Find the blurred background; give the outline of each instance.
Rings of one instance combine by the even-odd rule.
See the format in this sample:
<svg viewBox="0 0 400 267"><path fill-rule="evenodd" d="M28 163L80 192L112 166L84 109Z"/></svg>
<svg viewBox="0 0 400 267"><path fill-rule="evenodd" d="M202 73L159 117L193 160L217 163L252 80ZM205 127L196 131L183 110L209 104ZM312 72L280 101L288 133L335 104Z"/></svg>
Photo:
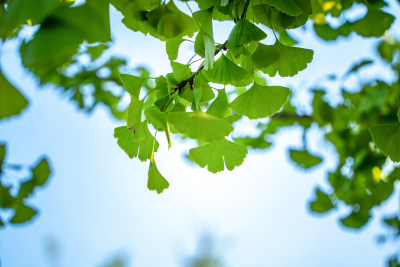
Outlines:
<svg viewBox="0 0 400 267"><path fill-rule="evenodd" d="M367 226L359 230L343 229L337 219L348 212L345 206L323 216L316 216L308 211L308 204L316 185L326 184L326 172L337 165L334 148L322 139L318 130L310 132L310 148L324 158L323 164L306 172L288 161L287 147L301 147L302 132L295 127L282 131L275 137L274 146L265 151L250 151L243 165L232 171L213 174L196 166L185 158L185 150L194 146L193 142L176 138L169 150L166 140L161 139L159 152L156 156L158 168L170 182L170 188L159 195L147 189L147 177L148 165L129 158L118 146L113 134L114 128L125 124L113 117L100 105L89 115L68 102L68 97L48 86L40 87L35 77L23 68L18 53L18 40L2 46L1 64L5 76L17 86L30 101L30 105L20 117L0 121L0 140L7 140L8 151L7 161L28 164L45 153L51 160L52 175L50 182L29 200L32 205L39 208L40 214L27 224L9 226L0 231L0 266L172 266L231 266L235 267L282 266L382 266L387 260L387 255L400 252L396 243L379 244L376 239L387 230L382 225L378 215L397 211L399 195L395 194L378 209ZM318 79L332 73L342 77L350 66L364 58L378 59L376 52L377 40L361 38L354 35L328 43L313 35L306 26L292 32L301 46L315 51L313 62L308 67L293 78L268 78L268 84L288 86L294 90L293 100L308 104L311 98L305 88L318 84ZM153 78L171 71L164 43L152 37L130 31L121 23L122 15L111 7L111 24L113 43L108 53L126 58L132 68L126 72L135 72L135 67L145 66ZM346 80L347 87L357 88L359 80L377 74L386 79L392 78L383 63L373 66ZM214 34L221 43L229 34L232 24L219 23ZM192 47L188 44L180 49L179 61L189 61ZM339 85L334 81L323 84L330 89L328 93L334 103ZM395 19L392 35L399 37L400 22ZM393 4L390 13L400 14L399 4ZM363 16L364 10L355 9L351 16ZM252 126L244 124L242 130L251 134ZM3 211L2 217L12 216Z"/></svg>

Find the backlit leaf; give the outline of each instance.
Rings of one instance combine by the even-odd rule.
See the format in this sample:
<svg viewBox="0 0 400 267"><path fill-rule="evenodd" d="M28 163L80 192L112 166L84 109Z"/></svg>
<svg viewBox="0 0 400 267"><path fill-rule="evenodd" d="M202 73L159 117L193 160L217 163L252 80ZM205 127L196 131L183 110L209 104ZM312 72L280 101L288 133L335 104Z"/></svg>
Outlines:
<svg viewBox="0 0 400 267"><path fill-rule="evenodd" d="M170 112L168 118L169 121L179 133L186 134L191 138L209 142L217 140L224 139L224 137L229 135L233 128L229 123L222 119L205 113L200 110L194 112Z"/></svg>
<svg viewBox="0 0 400 267"><path fill-rule="evenodd" d="M154 151L158 150L159 145L157 141L154 142L154 138L148 129L147 122L144 121L132 130L133 129L129 129L125 126L115 128L114 132L114 136L117 140L118 145L123 149L130 158L137 157L142 161L145 161L151 158L152 153L154 144Z"/></svg>
<svg viewBox="0 0 400 267"><path fill-rule="evenodd" d="M166 50L168 57L170 61L173 61L177 59L178 55L179 48L184 39L178 38L174 38L176 39L170 39L166 41Z"/></svg>
<svg viewBox="0 0 400 267"><path fill-rule="evenodd" d="M10 222L15 224L19 223L23 223L33 219L31 218L37 214L37 211L30 207L23 204L21 204L16 208L16 212L10 221Z"/></svg>
<svg viewBox="0 0 400 267"><path fill-rule="evenodd" d="M283 105L287 102L290 92L288 88L277 86L262 86L254 83L252 87L250 88L244 93L238 96L231 104L231 108L237 113L246 116L251 119L263 118L268 117L274 114L280 110Z"/></svg>
<svg viewBox="0 0 400 267"><path fill-rule="evenodd" d="M22 110L26 108L28 104L28 102L24 96L5 78L0 71L0 119L7 118L16 115L21 114Z"/></svg>
<svg viewBox="0 0 400 267"><path fill-rule="evenodd" d="M218 95L216 99L212 102L208 109L206 113L217 117L221 117L221 118L229 116L232 112L232 111L229 105L228 99L224 88L220 90L218 90Z"/></svg>
<svg viewBox="0 0 400 267"><path fill-rule="evenodd" d="M394 20L393 16L384 12L380 10L373 9L369 9L365 17L355 22L351 27L352 30L356 32L360 35L364 37L373 37L371 36L379 37L383 35L385 31L389 29Z"/></svg>
<svg viewBox="0 0 400 267"><path fill-rule="evenodd" d="M245 44L247 44L253 41L259 41L265 39L268 35L255 25L246 19L245 18L241 20L235 25L235 26L229 36L227 46L229 48L241 46Z"/></svg>
<svg viewBox="0 0 400 267"><path fill-rule="evenodd" d="M265 68L276 62L279 59L280 55L280 49L277 47L273 45L265 45L261 43L259 43L256 50L255 51L252 55L251 58L252 62L257 69L260 69Z"/></svg>
<svg viewBox="0 0 400 267"><path fill-rule="evenodd" d="M297 16L303 13L303 10L298 6L294 0L287 0L283 1L279 0L263 0L262 2L270 5L274 7L280 11L290 16Z"/></svg>
<svg viewBox="0 0 400 267"><path fill-rule="evenodd" d="M314 212L320 213L324 213L334 208L334 206L331 200L327 194L322 191L318 188L317 187L315 194L315 198L310 204L310 209Z"/></svg>
<svg viewBox="0 0 400 267"><path fill-rule="evenodd" d="M143 103L143 101L138 101L140 100L133 96L131 96L131 102L128 107L127 112L127 127L130 128L134 127L136 125L141 122L141 118Z"/></svg>
<svg viewBox="0 0 400 267"><path fill-rule="evenodd" d="M247 147L234 143L225 139L213 142L206 145L195 148L190 150L189 153L190 158L201 167L208 166L208 171L215 173L224 170L224 162L227 169L232 170L236 167L242 164L247 154Z"/></svg>
<svg viewBox="0 0 400 267"><path fill-rule="evenodd" d="M243 86L247 85L251 83L251 79L248 79L250 76L248 72L231 61L226 56L222 54L220 58L214 63L213 69L209 70L203 70L202 72L207 79L212 82L227 85L229 84L237 86Z"/></svg>
<svg viewBox="0 0 400 267"><path fill-rule="evenodd" d="M369 129L373 140L376 145L379 149L385 156L389 156L392 161L399 162L400 160L400 123L396 123L394 124L383 124L371 127Z"/></svg>
<svg viewBox="0 0 400 267"><path fill-rule="evenodd" d="M319 157L312 155L306 150L297 150L291 149L289 150L290 154L290 158L295 162L301 167L307 169L315 166L321 163L322 161L323 160Z"/></svg>
<svg viewBox="0 0 400 267"><path fill-rule="evenodd" d="M145 79L145 78L140 77L132 75L126 74L120 74L120 78L122 82L124 87L128 93L137 98L139 98L140 91L142 84Z"/></svg>
<svg viewBox="0 0 400 267"><path fill-rule="evenodd" d="M155 162L150 162L150 164L148 174L148 181L147 185L149 190L153 190L157 191L158 194L162 193L165 188L166 190L169 186L169 184L167 180L162 176L158 170L156 165Z"/></svg>
<svg viewBox="0 0 400 267"><path fill-rule="evenodd" d="M270 76L275 76L277 72L282 77L293 76L299 72L307 67L307 64L311 62L313 57L313 51L308 49L293 47L286 46L278 42L275 45L279 52L280 56L278 60L273 64L265 68L261 69L264 73Z"/></svg>
<svg viewBox="0 0 400 267"><path fill-rule="evenodd" d="M50 175L51 172L49 164L47 159L45 158L44 158L39 161L39 162L32 170L32 174L33 178L32 178L38 186L44 185L48 179Z"/></svg>

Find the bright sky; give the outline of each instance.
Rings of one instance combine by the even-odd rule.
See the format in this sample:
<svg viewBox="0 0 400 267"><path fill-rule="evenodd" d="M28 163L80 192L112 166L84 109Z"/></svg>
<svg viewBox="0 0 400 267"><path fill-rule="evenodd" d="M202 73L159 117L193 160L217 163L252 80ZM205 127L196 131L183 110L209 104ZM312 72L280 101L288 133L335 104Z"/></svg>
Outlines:
<svg viewBox="0 0 400 267"><path fill-rule="evenodd" d="M5 74L30 99L30 106L19 118L0 121L0 140L6 140L8 145L8 162L32 164L45 153L52 161L53 175L47 187L39 191L30 202L40 209L40 215L30 224L0 230L0 267L35 266L98 266L116 255L122 254L133 267L154 266L182 266L186 258L194 254L203 233L208 232L214 236L216 249L228 267L296 266L382 266L387 256L396 251L392 245L380 246L376 245L376 236L384 232L379 219L381 213L395 210L396 205L385 205L376 212L377 216L362 231L351 231L340 226L336 220L349 211L345 209L320 217L309 214L307 206L316 185L326 185L326 170L335 166L332 148L320 138L317 132L312 133L314 150L323 155L326 160L322 166L306 173L301 171L288 161L287 147L300 146L301 135L299 130L284 131L276 138L277 144L267 152L250 151L243 165L231 172L227 171L215 175L189 163L183 157L184 150L193 147L193 143L174 139L172 148L168 151L166 141L161 139L160 152L155 155L159 170L170 181L170 188L160 195L147 189L148 164L130 158L118 147L113 135L114 128L123 124L112 119L103 108L98 108L89 116L80 112L55 90L50 88L39 89L32 75L23 70L14 44L9 44L3 51L1 61ZM367 40L353 36L333 44L323 43L299 29L294 35L303 41L299 46L315 49L314 60L305 71L293 78L269 79L269 85L295 85L298 99L308 99L304 90L318 78L332 72L342 75L355 62L363 58L376 58L374 50L375 40ZM127 30L122 24L120 14L112 10L112 31L115 42L114 51L129 58L131 66L143 63L152 70L153 76L161 75L171 71L163 43L147 36ZM224 41L232 25L222 24L214 33L218 41ZM59 255L53 263L45 249L51 240L57 244ZM374 75L388 77L386 68L378 67L362 73L364 78ZM183 48L180 59L186 62L191 56L189 48ZM330 92L333 98L338 84L329 83ZM391 14L400 14L397 4ZM394 28L400 29L397 20Z"/></svg>

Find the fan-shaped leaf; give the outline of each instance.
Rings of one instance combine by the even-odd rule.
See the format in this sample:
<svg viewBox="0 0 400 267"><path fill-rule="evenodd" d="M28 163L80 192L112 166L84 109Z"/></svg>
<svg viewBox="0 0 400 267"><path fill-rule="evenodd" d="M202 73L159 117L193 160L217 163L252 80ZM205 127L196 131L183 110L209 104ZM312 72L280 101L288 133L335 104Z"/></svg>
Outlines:
<svg viewBox="0 0 400 267"><path fill-rule="evenodd" d="M237 113L248 117L251 119L263 118L268 117L279 111L283 105L287 102L289 94L289 89L284 87L276 86L261 86L254 82L253 86L244 93L237 97L231 104L231 108Z"/></svg>
<svg viewBox="0 0 400 267"><path fill-rule="evenodd" d="M265 39L268 35L255 25L246 19L241 19L235 26L229 36L227 46L229 48L241 46L245 44L247 44L253 41L259 41Z"/></svg>
<svg viewBox="0 0 400 267"><path fill-rule="evenodd" d="M256 50L255 51L252 55L251 58L252 62L257 69L260 69L265 68L276 62L279 59L280 55L280 49L273 45L265 45L261 43L259 43Z"/></svg>
<svg viewBox="0 0 400 267"><path fill-rule="evenodd" d="M155 163L151 161L150 164L148 174L148 181L147 185L149 190L153 190L157 191L158 194L162 193L165 188L166 190L169 186L169 184L168 182L159 172Z"/></svg>
<svg viewBox="0 0 400 267"><path fill-rule="evenodd" d="M227 169L232 170L236 167L242 164L247 154L247 147L231 142L225 139L213 142L203 146L192 149L189 151L189 155L192 160L196 163L203 168L203 167L208 166L208 171L215 173L224 170L224 162Z"/></svg>
<svg viewBox="0 0 400 267"><path fill-rule="evenodd" d="M145 78L127 74L120 74L120 78L124 87L128 93L137 98L139 98L140 91L142 84L145 79Z"/></svg>
<svg viewBox="0 0 400 267"><path fill-rule="evenodd" d="M232 112L232 111L229 105L227 96L224 88L220 90L218 90L218 95L216 99L212 102L208 109L206 113L217 117L221 117L221 118L229 116Z"/></svg>
<svg viewBox="0 0 400 267"><path fill-rule="evenodd" d="M116 128L114 132L114 137L118 139L117 142L120 147L125 151L130 158L137 157L142 161L150 160L153 150L153 144L154 146L154 151L157 151L159 145L157 141L153 137L148 129L147 122L145 121L136 126L133 131L124 126Z"/></svg>
<svg viewBox="0 0 400 267"><path fill-rule="evenodd" d="M191 138L209 142L221 139L228 135L234 129L229 123L222 119L205 113L200 110L194 112L170 112L168 118L169 121L178 132L187 135Z"/></svg>
<svg viewBox="0 0 400 267"><path fill-rule="evenodd" d="M173 38L175 39L170 39L166 41L166 50L168 57L170 61L173 61L177 59L178 55L179 48L184 39L178 38Z"/></svg>
<svg viewBox="0 0 400 267"><path fill-rule="evenodd" d="M303 14L303 10L298 6L294 0L287 0L283 1L279 0L263 0L262 2L269 5L274 7L278 10L290 16L297 16Z"/></svg>
<svg viewBox="0 0 400 267"><path fill-rule="evenodd" d="M133 96L131 96L131 102L127 110L127 127L130 128L134 127L136 125L141 122L141 118L143 103L143 101L138 101L140 100Z"/></svg>
<svg viewBox="0 0 400 267"><path fill-rule="evenodd" d="M297 150L291 149L289 150L290 154L290 158L295 162L301 167L307 169L315 166L321 163L322 161L323 160L319 157L312 155L306 150Z"/></svg>
<svg viewBox="0 0 400 267"><path fill-rule="evenodd" d="M22 110L26 108L28 104L28 102L22 94L5 78L0 71L0 119L9 117L20 114Z"/></svg>
<svg viewBox="0 0 400 267"><path fill-rule="evenodd" d="M207 79L211 82L227 85L229 84L237 86L244 86L250 84L251 80L248 79L250 76L248 72L231 61L225 55L221 55L221 57L215 62L212 70L203 70L202 72Z"/></svg>
<svg viewBox="0 0 400 267"><path fill-rule="evenodd" d="M278 42L275 45L279 52L280 56L278 60L273 64L265 68L261 69L264 73L270 76L275 76L278 71L280 76L285 77L289 76L293 76L299 72L307 67L307 64L311 62L313 57L313 51L308 49L293 47L286 46Z"/></svg>
<svg viewBox="0 0 400 267"><path fill-rule="evenodd" d="M389 156L392 161L399 162L400 160L400 123L393 124L385 124L374 126L369 129L373 140L378 148L384 155Z"/></svg>

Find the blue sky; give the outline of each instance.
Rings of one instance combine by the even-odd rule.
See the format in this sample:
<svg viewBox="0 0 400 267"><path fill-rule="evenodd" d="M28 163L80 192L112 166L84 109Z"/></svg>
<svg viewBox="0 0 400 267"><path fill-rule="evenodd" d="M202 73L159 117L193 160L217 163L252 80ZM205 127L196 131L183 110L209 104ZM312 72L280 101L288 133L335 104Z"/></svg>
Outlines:
<svg viewBox="0 0 400 267"><path fill-rule="evenodd" d="M336 220L348 210L342 209L322 217L309 214L307 204L316 185L326 185L326 171L335 166L332 147L321 139L317 131L313 133L312 148L322 154L326 160L322 166L306 173L301 171L288 161L287 147L300 146L301 134L297 129L282 132L276 139L277 144L267 152L250 151L243 165L231 172L227 171L215 175L189 163L183 157L184 150L193 147L193 143L174 139L172 148L168 150L166 141L161 139L160 152L156 154L157 167L170 182L170 188L160 195L147 189L148 164L129 159L117 145L112 130L123 123L111 118L103 108L98 108L89 116L82 113L51 87L40 89L32 75L22 69L13 43L3 48L1 61L5 74L30 99L30 106L19 118L0 121L0 140L6 140L9 148L7 161L17 163L33 164L43 153L52 161L53 175L46 188L38 190L31 203L40 209L40 215L30 224L8 227L0 232L0 250L1 266L51 266L45 247L49 240L55 240L60 251L56 266L98 266L116 254L121 254L129 260L129 266L182 266L186 257L195 254L198 241L204 232L210 232L214 237L217 250L228 266L238 267L279 266L382 266L386 257L396 251L393 245L378 246L375 240L377 235L384 232L379 219L380 214L396 210L396 198L375 212L377 216L362 231L352 231L341 227ZM330 44L317 41L311 34L298 30L293 34L302 40L300 46L314 49L315 57L309 67L294 78L277 78L268 80L271 85L289 85L295 87L299 101L307 101L307 93L300 90L314 83L315 79L331 72L343 75L351 64L363 58L374 58L376 40L367 40L355 36ZM132 67L143 63L152 70L153 77L171 71L163 42L128 30L121 24L121 15L112 9L112 33L115 41L113 51L128 58ZM215 34L220 41L227 37L231 24L225 24L216 28ZM372 75L387 75L387 69L379 66L361 73L366 78ZM188 47L182 47L180 60L186 61L191 55ZM328 84L332 98L338 90L338 84ZM398 6L390 12L400 14ZM356 87L355 81L350 80L348 85Z"/></svg>

